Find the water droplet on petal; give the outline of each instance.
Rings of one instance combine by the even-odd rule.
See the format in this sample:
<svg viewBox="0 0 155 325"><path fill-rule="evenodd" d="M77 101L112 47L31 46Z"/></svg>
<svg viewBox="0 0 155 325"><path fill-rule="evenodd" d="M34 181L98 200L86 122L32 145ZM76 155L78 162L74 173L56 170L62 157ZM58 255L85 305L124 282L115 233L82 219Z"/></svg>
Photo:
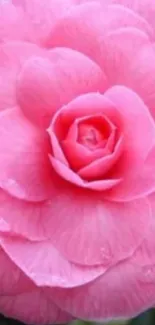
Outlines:
<svg viewBox="0 0 155 325"><path fill-rule="evenodd" d="M12 179L8 179L6 180L2 182L1 181L2 187L3 187L11 194L13 195L17 195L19 198L24 199L25 199L26 194L22 187L20 187L22 186L18 184L16 180Z"/></svg>
<svg viewBox="0 0 155 325"><path fill-rule="evenodd" d="M142 269L142 281L145 282L150 283L155 282L155 265L151 265L153 266L144 266Z"/></svg>
<svg viewBox="0 0 155 325"><path fill-rule="evenodd" d="M101 247L100 252L102 259L102 263L106 265L107 265L111 264L112 260L112 256L107 248L103 247Z"/></svg>

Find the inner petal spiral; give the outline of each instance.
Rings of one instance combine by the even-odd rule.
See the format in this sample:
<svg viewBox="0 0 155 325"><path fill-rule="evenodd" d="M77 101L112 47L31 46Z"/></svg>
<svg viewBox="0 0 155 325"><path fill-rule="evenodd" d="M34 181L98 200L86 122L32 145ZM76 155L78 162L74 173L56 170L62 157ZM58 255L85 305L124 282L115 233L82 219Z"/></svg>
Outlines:
<svg viewBox="0 0 155 325"><path fill-rule="evenodd" d="M104 140L103 134L92 125L82 124L84 125L80 125L79 130L79 134L78 138L79 142L87 147L91 150L93 150L100 142Z"/></svg>
<svg viewBox="0 0 155 325"><path fill-rule="evenodd" d="M106 120L101 116L97 117L91 117L87 119L85 119L79 122L78 129L78 142L83 145L87 147L89 150L93 150L96 149L102 145L102 149L105 146L110 135L111 129Z"/></svg>

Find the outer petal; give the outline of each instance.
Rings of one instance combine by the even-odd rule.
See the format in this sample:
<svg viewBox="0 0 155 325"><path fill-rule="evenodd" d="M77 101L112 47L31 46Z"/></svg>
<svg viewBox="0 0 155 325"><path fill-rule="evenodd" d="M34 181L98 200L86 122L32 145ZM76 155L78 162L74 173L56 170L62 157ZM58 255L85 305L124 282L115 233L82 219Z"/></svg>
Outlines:
<svg viewBox="0 0 155 325"><path fill-rule="evenodd" d="M22 322L26 324L45 325L50 324L65 324L72 320L72 316L67 313L63 311L50 299L44 293L42 290L36 288L32 291L23 293L19 295L13 296L8 296L0 297L0 309L2 313L8 317L13 318Z"/></svg>
<svg viewBox="0 0 155 325"><path fill-rule="evenodd" d="M4 252L1 247L0 250L0 297L4 295L12 295L19 294L24 291L28 291L33 289L34 285L24 274L9 258Z"/></svg>
<svg viewBox="0 0 155 325"><path fill-rule="evenodd" d="M18 100L23 110L32 120L44 125L46 125L50 122L51 116L56 110L80 94L96 91L104 91L107 86L106 79L103 73L96 63L93 62L88 58L82 54L69 49L60 48L58 49L54 49L48 53L49 60L38 58L30 60L25 66L20 74L18 88Z"/></svg>
<svg viewBox="0 0 155 325"><path fill-rule="evenodd" d="M152 32L150 27L148 23L138 15L126 8L119 6L110 6L106 8L102 8L99 4L94 2L86 3L71 9L65 16L60 19L54 27L51 33L49 41L49 46L68 46L74 49L77 49L83 52L88 54L94 58L100 55L99 49L101 51L102 42L106 34L119 28L130 27L138 29L143 32L152 36Z"/></svg>
<svg viewBox="0 0 155 325"><path fill-rule="evenodd" d="M35 202L44 200L50 197L52 183L51 172L51 168L48 157L49 148L48 143L48 138L36 128L23 116L17 108L1 112L0 117L0 132L1 136L0 149L0 186L10 194L18 198L30 201L35 201Z"/></svg>
<svg viewBox="0 0 155 325"><path fill-rule="evenodd" d="M21 42L10 42L4 44L0 46L0 110L8 108L13 106L16 105L17 100L16 99L16 91L18 74L19 74L21 67L27 59L36 55L41 55L45 52L34 44ZM18 29L20 29L19 27L18 25Z"/></svg>
<svg viewBox="0 0 155 325"><path fill-rule="evenodd" d="M32 30L31 25L29 21L25 15L22 9L18 7L15 7L11 2L13 1L1 1L0 6L0 43L6 41L11 40L9 41L16 40L21 40L32 41ZM19 27L22 25L22 28Z"/></svg>
<svg viewBox="0 0 155 325"><path fill-rule="evenodd" d="M54 296L56 301L60 307L62 306L66 311L71 312L75 317L79 317L83 319L103 321L123 318L130 318L153 306L155 299L155 257L154 253L155 249L155 225L154 220L145 238L142 243L131 257L132 258L127 259L116 265L108 271L101 277L92 283L82 287L64 291L60 289L56 290ZM149 197L149 198L154 215L155 205L155 194ZM96 298L94 304L94 297Z"/></svg>
<svg viewBox="0 0 155 325"><path fill-rule="evenodd" d="M122 84L127 86L138 92L149 106L153 109L154 107L155 80L154 63L154 52L153 45L149 41L142 29L138 30L137 28L130 27L115 29L117 30L110 33L103 32L104 28L104 19L99 11L98 6L90 3L78 7L71 13L64 18L55 28L51 36L51 42L52 46L67 46L84 53L95 60L102 68L106 74L110 85L115 84ZM90 16L91 18L91 24L90 21ZM99 17L101 17L101 22Z"/></svg>
<svg viewBox="0 0 155 325"><path fill-rule="evenodd" d="M148 157L142 165L140 169L134 174L128 175L120 185L114 189L107 192L105 196L109 199L113 201L131 201L134 199L138 198L145 197L150 194L154 193L155 189L155 146L153 146L149 153Z"/></svg>
<svg viewBox="0 0 155 325"><path fill-rule="evenodd" d="M148 204L146 199L139 200L129 203L115 204L104 200L102 195L96 195L92 192L83 191L71 186L71 188L57 178L53 181L56 186L53 196L53 200L40 204L32 204L23 202L12 198L2 193L0 196L0 214L9 229L8 231L4 227L0 226L1 233L24 236L32 241L50 239L55 247L69 260L82 264L88 265L101 264L106 268L113 264L117 261L127 257L132 254L145 235L152 218ZM29 254L27 258L28 268L34 267L33 263L31 264L29 250L25 244L25 250L22 255L22 247L20 243L20 251L17 247L10 244L10 251L14 246L20 258L24 259L23 266L26 262L25 253ZM34 245L34 250L38 245L38 249L43 248L44 243ZM41 272L40 266L43 264L38 261L40 265L36 265L37 272ZM46 282L50 277L50 273L46 278ZM80 275L81 280L83 281L83 276ZM35 277L36 271L32 273ZM71 285L71 278L69 282Z"/></svg>
<svg viewBox="0 0 155 325"><path fill-rule="evenodd" d="M124 318L129 318L133 317L147 309L151 308L154 304L155 298L155 260L154 256L155 244L155 227L153 226L148 235L148 236L132 257L118 264L105 273L104 275L92 283L82 287L64 291L60 289L54 291L53 294L58 305L61 306L67 311L72 313L74 317L78 317L86 320L105 321Z"/></svg>
<svg viewBox="0 0 155 325"><path fill-rule="evenodd" d="M122 122L121 129L122 133L124 136L124 153L117 165L114 167L113 176L122 177L130 173L134 174L134 169L141 168L142 164L147 157L150 150L155 143L155 124L153 119L148 109L144 104L142 100L131 90L122 86L115 86L107 91L104 96L114 103L121 117ZM132 128L136 120L136 126L134 129Z"/></svg>
<svg viewBox="0 0 155 325"><path fill-rule="evenodd" d="M141 15L141 14L135 11L130 9L130 7L128 7L122 6L118 4L110 5L110 0L109 1L109 7L108 5L106 9L104 7L104 13L106 17L105 16L104 24L106 25L107 31L108 32L114 31L118 28L129 27L133 27L138 29L146 33L150 38L155 39L155 36L153 32L154 32L150 25L150 22L145 20ZM101 1L103 6L105 7L102 0Z"/></svg>
<svg viewBox="0 0 155 325"><path fill-rule="evenodd" d="M13 4L17 5L16 6L16 9L22 9L25 16L29 22L29 23L32 27L33 37L33 41L38 43L42 45L45 45L48 38L52 29L55 24L64 14L68 12L73 5L76 4L76 0L64 0L66 1L58 0L49 0L45 2L36 0L12 0Z"/></svg>
<svg viewBox="0 0 155 325"><path fill-rule="evenodd" d="M88 267L79 265L79 266L69 262L65 260L53 246L51 241L32 242L22 239L18 239L18 237L13 237L7 238L1 236L0 241L5 250L8 255L23 272L39 287L54 287L69 288L82 285L87 283L95 279L105 272L105 266Z"/></svg>
<svg viewBox="0 0 155 325"><path fill-rule="evenodd" d="M132 9L132 10L140 15L146 19L153 28L155 32L155 22L154 18L155 14L155 4L154 0L142 0L144 1L138 0L132 0L134 1L126 0L112 0L113 3L118 3L124 6ZM101 0L100 0L101 2L103 1Z"/></svg>

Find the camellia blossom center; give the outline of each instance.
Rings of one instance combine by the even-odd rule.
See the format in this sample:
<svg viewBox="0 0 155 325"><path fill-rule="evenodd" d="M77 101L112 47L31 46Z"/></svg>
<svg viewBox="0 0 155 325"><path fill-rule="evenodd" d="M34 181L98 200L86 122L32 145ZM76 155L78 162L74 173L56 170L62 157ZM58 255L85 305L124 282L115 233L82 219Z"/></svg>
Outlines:
<svg viewBox="0 0 155 325"><path fill-rule="evenodd" d="M98 144L102 141L105 140L104 137L104 135L97 129L92 125L88 125L84 124L79 127L79 142L87 147L91 150L95 149Z"/></svg>
<svg viewBox="0 0 155 325"><path fill-rule="evenodd" d="M87 118L89 119L80 122L78 126L78 142L83 145L87 147L90 150L94 150L101 146L102 146L102 149L106 144L111 132L111 128L107 121L102 117L98 116L100 117Z"/></svg>

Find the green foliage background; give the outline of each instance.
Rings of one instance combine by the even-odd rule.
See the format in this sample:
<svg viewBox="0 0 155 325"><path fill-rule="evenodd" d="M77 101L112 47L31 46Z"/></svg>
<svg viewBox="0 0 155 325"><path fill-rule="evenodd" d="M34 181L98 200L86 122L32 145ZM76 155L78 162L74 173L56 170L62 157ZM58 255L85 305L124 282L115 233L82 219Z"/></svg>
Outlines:
<svg viewBox="0 0 155 325"><path fill-rule="evenodd" d="M134 319L125 321L121 321L106 323L99 324L95 323L91 323L80 321L75 321L70 324L71 325L155 325L155 308L153 311L153 309L149 311L148 311L145 313Z"/></svg>
<svg viewBox="0 0 155 325"><path fill-rule="evenodd" d="M136 318L131 320L121 321L107 323L103 323L99 324L94 322L95 323L91 323L78 320L74 321L67 325L155 325L155 308L153 311L153 309L149 311L148 311ZM10 319L3 317L5 316L0 315L0 325L25 325L15 320ZM53 325L52 323L51 325Z"/></svg>

